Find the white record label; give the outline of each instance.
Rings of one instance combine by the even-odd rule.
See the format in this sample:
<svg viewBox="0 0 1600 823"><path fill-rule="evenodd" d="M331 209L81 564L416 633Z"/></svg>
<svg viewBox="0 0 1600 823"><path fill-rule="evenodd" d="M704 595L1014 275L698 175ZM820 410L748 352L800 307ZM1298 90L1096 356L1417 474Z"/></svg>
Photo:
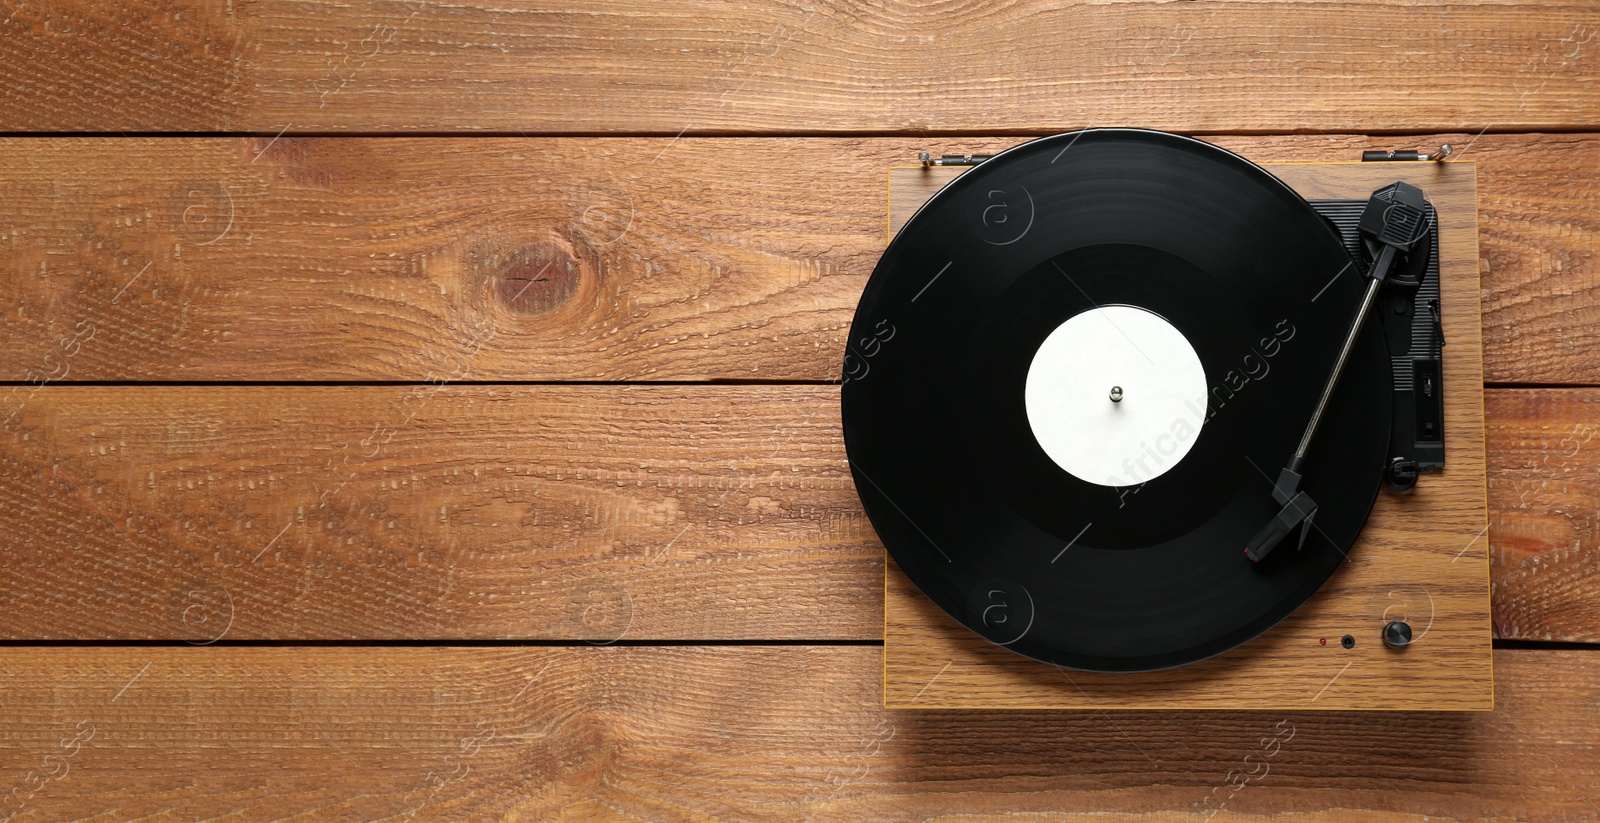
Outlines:
<svg viewBox="0 0 1600 823"><path fill-rule="evenodd" d="M1113 305L1086 310L1066 320L1045 339L1031 362L1025 385L1025 408L1032 432L1045 453L1061 468L1081 480L1102 486L1127 487L1153 480L1176 466L1195 444L1205 420L1208 388L1204 367L1190 342L1168 321L1142 308Z"/></svg>

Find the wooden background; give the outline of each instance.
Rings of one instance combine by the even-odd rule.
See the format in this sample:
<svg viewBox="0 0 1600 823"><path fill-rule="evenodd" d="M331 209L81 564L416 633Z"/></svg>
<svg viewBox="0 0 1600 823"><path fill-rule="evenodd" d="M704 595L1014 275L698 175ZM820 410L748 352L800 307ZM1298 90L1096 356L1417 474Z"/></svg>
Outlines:
<svg viewBox="0 0 1600 823"><path fill-rule="evenodd" d="M578 4L251 0L0 0L0 603L0 820L545 819L1064 819L1294 816L1298 818L1600 820L1600 352L1600 8L1577 2L942 2L599 0ZM1352 160L1363 149L1453 145L1478 168L1497 707L1491 714L887 712L881 708L882 551L855 498L838 431L836 374L853 305L882 247L885 169L915 154L996 150L1037 134L1093 125L1147 126L1198 134L1257 161Z"/></svg>

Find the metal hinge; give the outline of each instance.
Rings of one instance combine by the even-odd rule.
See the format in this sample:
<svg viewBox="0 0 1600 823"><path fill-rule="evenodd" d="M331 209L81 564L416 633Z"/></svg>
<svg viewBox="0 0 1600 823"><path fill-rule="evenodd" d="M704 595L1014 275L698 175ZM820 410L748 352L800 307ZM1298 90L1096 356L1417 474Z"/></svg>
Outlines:
<svg viewBox="0 0 1600 823"><path fill-rule="evenodd" d="M1443 144L1435 151L1430 153L1419 150L1374 150L1362 151L1362 162L1389 161L1429 161L1442 162L1454 152L1450 144Z"/></svg>
<svg viewBox="0 0 1600 823"><path fill-rule="evenodd" d="M946 155L936 158L932 157L928 151L924 150L918 152L918 158L922 167L975 166L984 161L991 159L994 155Z"/></svg>

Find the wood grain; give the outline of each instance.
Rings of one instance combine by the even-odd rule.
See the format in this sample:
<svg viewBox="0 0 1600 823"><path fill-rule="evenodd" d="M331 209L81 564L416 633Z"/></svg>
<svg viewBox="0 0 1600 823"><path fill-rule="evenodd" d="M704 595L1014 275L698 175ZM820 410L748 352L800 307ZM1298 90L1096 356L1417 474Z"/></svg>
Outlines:
<svg viewBox="0 0 1600 823"><path fill-rule="evenodd" d="M1420 186L1438 213L1439 271L1446 348L1443 355L1446 465L1404 496L1380 493L1369 519L1341 567L1311 599L1263 635L1217 657L1178 668L1137 674L1070 673L1071 689L1061 689L1062 671L993 646L932 605L892 562L886 569L884 702L892 708L1212 708L1488 711L1493 695L1475 684L1492 682L1483 402L1475 163L1283 164L1273 168L1278 177L1308 199L1361 198L1398 179ZM890 173L890 231L921 206L938 180L959 170L910 168ZM1418 635L1402 655L1379 643L1385 622L1407 619ZM1337 639L1349 633L1356 641L1353 649L1342 649Z"/></svg>
<svg viewBox="0 0 1600 823"><path fill-rule="evenodd" d="M19 639L106 638L238 639L526 637L566 639L878 638L882 551L860 508L843 456L836 388L550 387L428 387L49 388L30 398L0 438L0 587L0 636Z"/></svg>
<svg viewBox="0 0 1600 823"><path fill-rule="evenodd" d="M7 275L0 278L0 379L33 383L87 380L826 380L836 377L853 308L883 246L887 168L908 163L919 149L992 152L1019 139L296 139L276 139L0 139L0 255ZM1213 138L1256 161L1349 161L1364 148L1453 143L1479 168L1486 380L1490 382L1600 384L1600 365L1584 345L1600 314L1600 135L1450 135L1377 139L1357 135Z"/></svg>
<svg viewBox="0 0 1600 823"><path fill-rule="evenodd" d="M1489 476L1495 617L1499 636L1525 639L1600 642L1600 493L1600 391L1546 391L1494 391L1488 392L1486 437L1491 459Z"/></svg>
<svg viewBox="0 0 1600 823"><path fill-rule="evenodd" d="M595 0L577 8L544 2L471 4L405 0L320 4L275 0L221 4L194 0L5 2L0 53L0 130L104 131L485 130L540 132L817 132L1052 131L1068 125L1138 125L1185 131L1430 130L1467 127L1527 131L1600 126L1600 102L1590 88L1600 76L1600 16L1586 3L1527 0L1418 6L1393 0L1329 0L1307 10L1279 5L1012 2L939 5L858 0L754 5L735 2Z"/></svg>
<svg viewBox="0 0 1600 823"><path fill-rule="evenodd" d="M0 819L618 819L1178 819L1217 808L1241 818L1575 820L1600 816L1600 661L1591 650L1499 650L1492 714L889 712L880 708L881 650L856 647L650 647L632 641L867 639L880 637L882 552L856 501L838 438L838 390L827 386L474 386L473 381L827 381L836 377L850 314L883 245L884 171L915 154L1003 149L1027 135L1102 122L1241 135L1212 139L1257 161L1349 160L1361 149L1452 143L1479 167L1485 378L1492 383L1600 386L1588 339L1600 318L1600 135L1562 132L1600 129L1600 11L1585 3L1524 0L1421 6L1386 0L1282 4L983 2L498 2L232 0L0 0L0 131L219 131L255 137L0 139L0 639L183 639L201 648L0 648ZM1495 620L1505 638L1599 641L1594 547L1600 458L1590 441L1600 390L1486 391ZM367 648L369 640L554 639L558 648ZM473 139L314 138L308 132L484 133ZM80 386L83 381L282 381L281 386ZM234 648L233 640L349 640L352 647ZM1266 773L1238 787L1287 726ZM300 382L410 381L410 385L304 386Z"/></svg>
<svg viewBox="0 0 1600 823"><path fill-rule="evenodd" d="M882 551L850 482L839 427L836 387L492 387L448 385L441 387L48 387L0 391L0 408L22 407L0 434L0 637L11 639L311 639L315 638L872 639L882 637ZM1489 390L1487 437L1495 620L1502 638L1595 641L1600 590L1593 563L1600 455L1592 442L1565 458L1596 419L1600 391Z"/></svg>
<svg viewBox="0 0 1600 823"><path fill-rule="evenodd" d="M1247 818L1409 821L1423 818L1563 821L1593 818L1600 771L1600 658L1592 651L1498 651L1500 707L1477 715L1226 712L1100 714L1095 712L892 712L878 706L879 650L870 648L212 649L13 649L0 651L0 793L22 786L18 796L37 819L282 819L302 815L348 820L417 819L916 820L1019 816L1035 819L1094 819L1138 812L1165 821L1214 809Z"/></svg>

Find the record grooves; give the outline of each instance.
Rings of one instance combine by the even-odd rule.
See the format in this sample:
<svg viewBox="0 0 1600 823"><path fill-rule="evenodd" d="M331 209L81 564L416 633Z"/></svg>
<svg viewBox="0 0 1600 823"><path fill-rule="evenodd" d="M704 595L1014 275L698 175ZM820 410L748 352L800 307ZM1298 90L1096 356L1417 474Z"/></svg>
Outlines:
<svg viewBox="0 0 1600 823"><path fill-rule="evenodd" d="M901 568L935 604L980 635L1024 655L1066 667L1102 671L1142 671L1182 665L1220 653L1264 632L1309 598L1342 562L1366 522L1389 461L1394 374L1381 320L1364 321L1306 458L1302 489L1320 504L1300 546L1292 538L1258 564L1241 554L1246 542L1283 508L1272 499L1275 478L1300 439L1366 287L1365 270L1328 221L1267 171L1208 143L1158 132L1104 128L1043 138L1004 152L952 182L925 204L891 243L866 287L851 328L842 399L845 442L857 487L873 525Z"/></svg>

